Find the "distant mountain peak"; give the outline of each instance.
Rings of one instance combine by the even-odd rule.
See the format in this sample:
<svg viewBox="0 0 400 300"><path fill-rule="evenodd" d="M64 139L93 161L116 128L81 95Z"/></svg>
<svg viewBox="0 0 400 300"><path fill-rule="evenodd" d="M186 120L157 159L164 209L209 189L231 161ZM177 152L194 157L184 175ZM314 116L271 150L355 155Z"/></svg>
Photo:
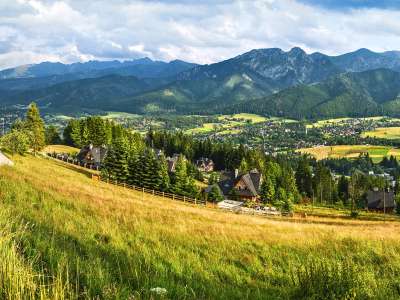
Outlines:
<svg viewBox="0 0 400 300"><path fill-rule="evenodd" d="M295 55L305 55L307 54L302 48L298 47L294 47L287 53Z"/></svg>

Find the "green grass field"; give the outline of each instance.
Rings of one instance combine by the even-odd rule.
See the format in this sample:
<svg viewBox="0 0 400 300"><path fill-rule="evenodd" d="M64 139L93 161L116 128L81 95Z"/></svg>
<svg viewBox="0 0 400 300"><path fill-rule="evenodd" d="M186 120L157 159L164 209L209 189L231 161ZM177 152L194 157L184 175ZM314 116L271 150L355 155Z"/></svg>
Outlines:
<svg viewBox="0 0 400 300"><path fill-rule="evenodd" d="M323 146L310 148L306 148L298 150L299 152L304 153L310 154L314 156L319 160L327 158L357 158L360 154L364 153L368 153L374 162L378 162L383 159L383 157L392 155L400 158L400 149L394 148L390 146L383 146L361 145L338 145L336 146Z"/></svg>
<svg viewBox="0 0 400 300"><path fill-rule="evenodd" d="M375 130L371 131L367 131L362 133L362 137L371 137L387 139L400 139L400 127L385 127L383 128L376 128Z"/></svg>
<svg viewBox="0 0 400 300"><path fill-rule="evenodd" d="M400 295L400 222L393 221L350 220L344 215L340 219L333 214L337 211L325 212L325 217L266 218L227 213L211 208L200 208L132 191L90 179L85 172L79 172L59 162L27 156L14 158L15 167L0 167L0 299L303 299L398 299ZM157 294L153 289L158 287L166 290L164 295Z"/></svg>
<svg viewBox="0 0 400 300"><path fill-rule="evenodd" d="M388 121L400 121L400 119L383 116L374 116L376 117L356 118L347 118L349 117L343 118L336 118L330 119L320 120L311 124L307 125L308 128L317 127L323 127L329 125L339 125L341 124L345 125L347 120L348 121L358 119L366 121L370 120L371 121L379 121L384 119Z"/></svg>
<svg viewBox="0 0 400 300"><path fill-rule="evenodd" d="M204 123L202 127L190 129L185 132L188 134L204 134L214 132L216 132L221 135L234 134L238 134L242 132L240 128L246 125L251 124L255 124L264 122L268 121L279 122L285 122L287 123L296 122L295 120L280 118L267 118L259 115L246 113L241 113L237 114L229 115L224 115L218 116L219 123Z"/></svg>

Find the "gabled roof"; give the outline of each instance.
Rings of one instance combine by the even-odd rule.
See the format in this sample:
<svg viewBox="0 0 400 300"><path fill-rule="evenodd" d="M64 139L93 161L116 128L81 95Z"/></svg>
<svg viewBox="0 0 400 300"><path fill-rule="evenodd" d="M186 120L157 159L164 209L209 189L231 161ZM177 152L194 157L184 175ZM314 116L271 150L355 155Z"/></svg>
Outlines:
<svg viewBox="0 0 400 300"><path fill-rule="evenodd" d="M232 177L218 182L218 185L224 194L227 195L231 190L239 181L243 181L247 188L246 190L239 190L237 191L239 195L244 196L256 197L258 195L261 183L261 174L257 170L253 170L248 173L241 175L236 178Z"/></svg>

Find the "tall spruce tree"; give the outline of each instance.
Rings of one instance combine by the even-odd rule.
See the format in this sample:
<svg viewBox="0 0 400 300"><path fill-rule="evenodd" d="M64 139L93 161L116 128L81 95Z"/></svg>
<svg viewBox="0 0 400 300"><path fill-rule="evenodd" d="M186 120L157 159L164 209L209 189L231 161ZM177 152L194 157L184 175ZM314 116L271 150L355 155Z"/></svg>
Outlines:
<svg viewBox="0 0 400 300"><path fill-rule="evenodd" d="M275 195L275 188L273 183L270 177L266 177L261 184L260 193L261 198L264 203L272 203L274 199Z"/></svg>
<svg viewBox="0 0 400 300"><path fill-rule="evenodd" d="M305 159L301 159L303 160L299 161L297 169L295 174L296 184L300 193L308 197L312 197L312 176L311 169L308 163Z"/></svg>
<svg viewBox="0 0 400 300"><path fill-rule="evenodd" d="M175 168L175 173L174 171L173 178L172 191L177 194L185 194L185 190L187 183L188 178L187 173L186 163L185 159L183 155L180 155L177 160Z"/></svg>
<svg viewBox="0 0 400 300"><path fill-rule="evenodd" d="M167 162L164 155L162 154L158 157L157 162L157 176L158 190L163 191L168 191L170 187L170 179L168 173L168 167Z"/></svg>

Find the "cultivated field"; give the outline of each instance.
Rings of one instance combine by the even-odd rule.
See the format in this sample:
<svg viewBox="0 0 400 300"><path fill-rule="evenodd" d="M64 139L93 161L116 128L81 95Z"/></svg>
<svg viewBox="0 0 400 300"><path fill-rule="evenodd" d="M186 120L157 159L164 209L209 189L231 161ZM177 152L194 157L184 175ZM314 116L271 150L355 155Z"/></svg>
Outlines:
<svg viewBox="0 0 400 300"><path fill-rule="evenodd" d="M400 295L400 223L394 221L386 222L349 220L345 218L270 219L222 212L211 208L200 208L135 192L92 180L84 173L78 172L59 162L28 156L14 157L15 167L0 167L0 299L157 299L161 298L176 299L398 299Z"/></svg>
<svg viewBox="0 0 400 300"><path fill-rule="evenodd" d="M338 145L336 146L319 146L311 148L306 148L298 150L300 152L306 154L310 154L314 156L319 160L327 158L357 158L360 154L367 153L375 162L380 161L383 157L392 155L395 156L400 157L400 149L397 149L390 146L383 146L361 145Z"/></svg>
<svg viewBox="0 0 400 300"><path fill-rule="evenodd" d="M400 127L385 127L383 128L376 128L375 130L371 131L367 131L362 134L363 137L371 137L389 139L400 139Z"/></svg>

